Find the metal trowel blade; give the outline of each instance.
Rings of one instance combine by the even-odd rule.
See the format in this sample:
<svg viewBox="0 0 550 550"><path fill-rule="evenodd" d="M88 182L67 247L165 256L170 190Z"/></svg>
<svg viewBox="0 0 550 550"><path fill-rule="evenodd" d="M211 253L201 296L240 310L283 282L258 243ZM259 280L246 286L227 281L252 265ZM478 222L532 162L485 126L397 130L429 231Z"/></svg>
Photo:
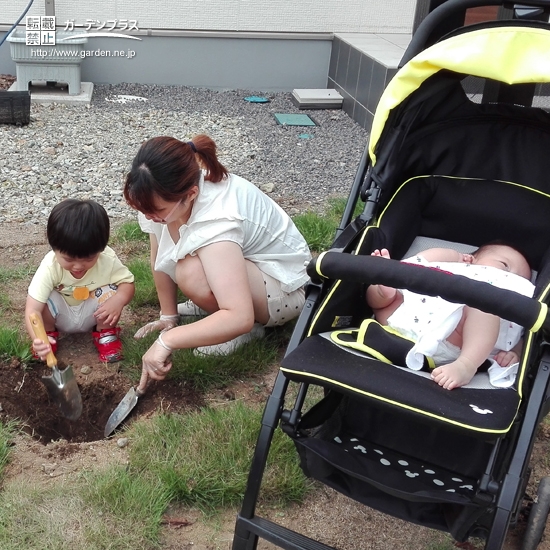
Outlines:
<svg viewBox="0 0 550 550"><path fill-rule="evenodd" d="M77 420L81 415L83 406L81 394L76 381L72 367L68 367L61 371L57 366L52 367L50 376L42 376L42 381L47 390L50 397L58 406L63 416L71 420Z"/></svg>
<svg viewBox="0 0 550 550"><path fill-rule="evenodd" d="M138 401L138 399L142 394L137 392L135 388L131 388L110 416L107 422L104 432L104 436L107 437L119 426L135 407Z"/></svg>

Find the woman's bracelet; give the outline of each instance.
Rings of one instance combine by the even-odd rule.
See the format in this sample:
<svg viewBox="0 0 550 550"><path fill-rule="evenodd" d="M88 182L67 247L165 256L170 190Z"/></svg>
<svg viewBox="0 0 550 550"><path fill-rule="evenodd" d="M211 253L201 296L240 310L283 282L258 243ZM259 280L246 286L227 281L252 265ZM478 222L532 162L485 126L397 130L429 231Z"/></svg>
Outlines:
<svg viewBox="0 0 550 550"><path fill-rule="evenodd" d="M164 348L168 351L171 352L174 350L167 345L166 345L162 338L162 334L159 334L159 335L156 341Z"/></svg>

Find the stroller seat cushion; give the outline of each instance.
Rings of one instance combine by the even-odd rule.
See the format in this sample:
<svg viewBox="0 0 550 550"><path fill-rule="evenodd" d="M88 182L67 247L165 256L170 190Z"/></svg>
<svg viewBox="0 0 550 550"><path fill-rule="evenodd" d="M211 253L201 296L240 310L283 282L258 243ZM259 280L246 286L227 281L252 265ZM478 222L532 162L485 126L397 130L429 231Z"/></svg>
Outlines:
<svg viewBox="0 0 550 550"><path fill-rule="evenodd" d="M413 415L420 414L430 419L449 424L488 437L501 435L509 431L520 403L520 397L516 391L511 389L496 389L492 390L464 387L449 391L442 388L432 381L428 373L417 373L405 368L400 368L367 356L355 350L339 346L327 336L319 334L305 339L282 360L281 369L287 378L295 381L311 383L334 389L340 392L358 396L366 400L373 400L379 405L399 409Z"/></svg>

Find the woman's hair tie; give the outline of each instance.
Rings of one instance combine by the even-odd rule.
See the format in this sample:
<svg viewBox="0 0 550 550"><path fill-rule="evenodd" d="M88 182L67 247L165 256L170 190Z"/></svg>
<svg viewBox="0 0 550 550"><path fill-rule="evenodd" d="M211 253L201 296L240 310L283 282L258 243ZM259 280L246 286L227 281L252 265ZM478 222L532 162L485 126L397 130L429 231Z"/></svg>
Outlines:
<svg viewBox="0 0 550 550"><path fill-rule="evenodd" d="M191 148L194 153L197 153L197 150L194 143L192 142L194 141L188 141L187 143Z"/></svg>

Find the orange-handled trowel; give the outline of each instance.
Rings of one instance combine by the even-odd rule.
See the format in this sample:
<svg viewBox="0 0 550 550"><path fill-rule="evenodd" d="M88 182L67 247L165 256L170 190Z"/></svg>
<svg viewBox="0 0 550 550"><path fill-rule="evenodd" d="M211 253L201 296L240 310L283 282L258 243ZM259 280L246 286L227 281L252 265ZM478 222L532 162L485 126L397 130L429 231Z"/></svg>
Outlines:
<svg viewBox="0 0 550 550"><path fill-rule="evenodd" d="M63 416L71 420L75 420L79 418L82 412L82 398L71 366L61 370L57 367L57 360L53 352L49 352L46 358L46 363L52 370L51 376L42 376L42 380L48 392L50 397L59 407ZM48 337L41 319L36 313L30 313L29 318L36 338L48 343Z"/></svg>

